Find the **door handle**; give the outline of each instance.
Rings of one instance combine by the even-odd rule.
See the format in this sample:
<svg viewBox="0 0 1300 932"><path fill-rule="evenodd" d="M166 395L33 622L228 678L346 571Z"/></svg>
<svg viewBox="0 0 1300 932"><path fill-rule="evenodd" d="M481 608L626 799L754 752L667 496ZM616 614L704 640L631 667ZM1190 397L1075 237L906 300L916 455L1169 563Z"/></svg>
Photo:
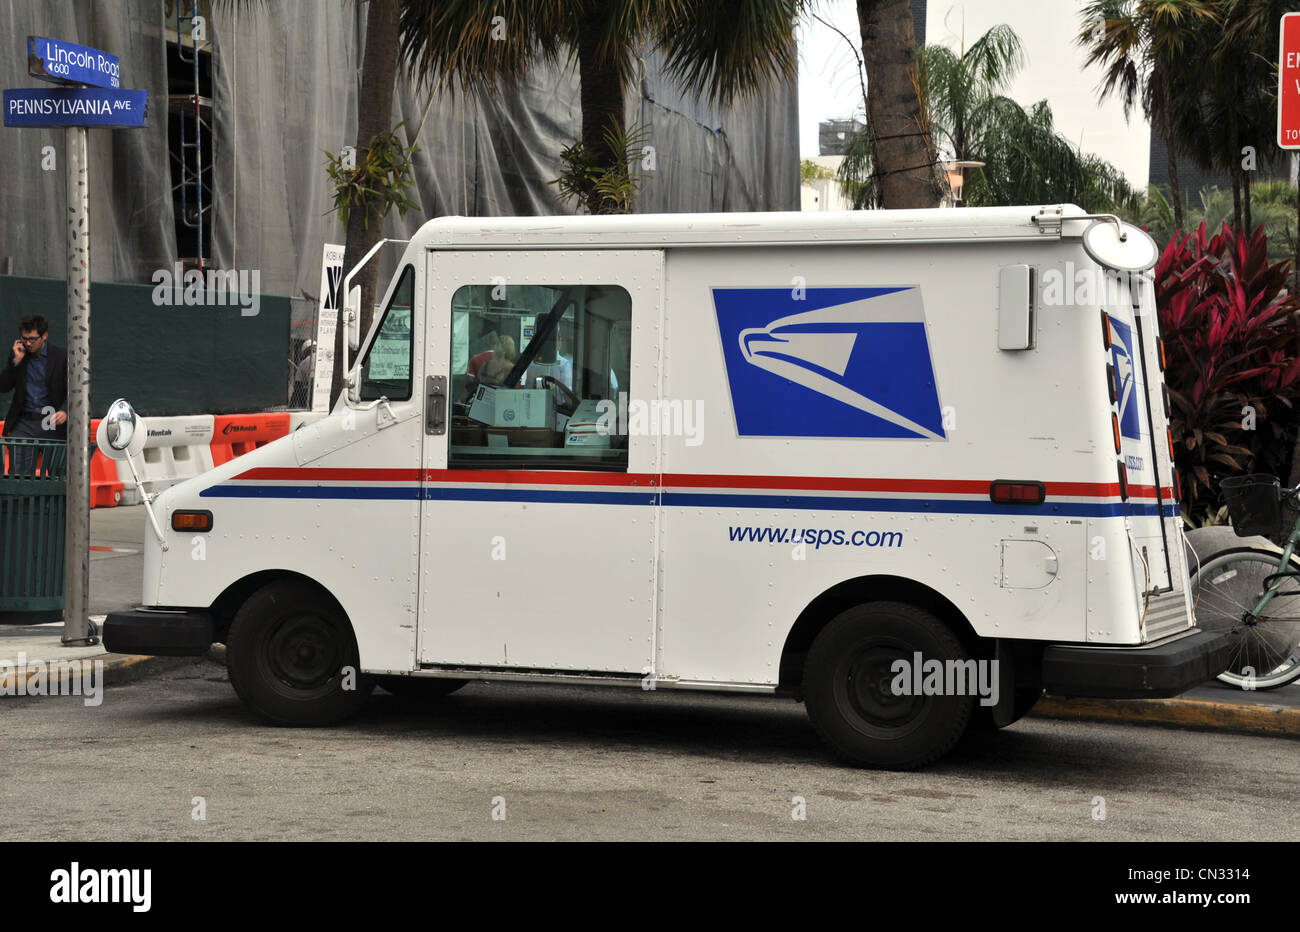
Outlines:
<svg viewBox="0 0 1300 932"><path fill-rule="evenodd" d="M443 375L429 375L426 380L426 434L434 436L444 435L446 431L447 377Z"/></svg>

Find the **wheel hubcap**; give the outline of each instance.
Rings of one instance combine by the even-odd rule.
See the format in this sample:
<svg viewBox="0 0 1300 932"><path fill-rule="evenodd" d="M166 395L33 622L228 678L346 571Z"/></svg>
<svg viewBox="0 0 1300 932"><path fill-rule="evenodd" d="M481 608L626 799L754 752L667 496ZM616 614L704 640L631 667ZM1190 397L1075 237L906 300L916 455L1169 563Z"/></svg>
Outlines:
<svg viewBox="0 0 1300 932"><path fill-rule="evenodd" d="M342 658L333 627L324 619L314 616L296 616L287 619L270 635L267 654L273 674L284 683L298 689L312 689L326 684L340 669Z"/></svg>
<svg viewBox="0 0 1300 932"><path fill-rule="evenodd" d="M897 737L911 729L929 703L929 697L910 694L914 679L910 672L914 651L906 645L890 643L865 644L847 658L842 668L841 688L836 690L836 701L858 730L868 734ZM897 691L893 686L899 675L892 670L897 660L906 660L908 670Z"/></svg>

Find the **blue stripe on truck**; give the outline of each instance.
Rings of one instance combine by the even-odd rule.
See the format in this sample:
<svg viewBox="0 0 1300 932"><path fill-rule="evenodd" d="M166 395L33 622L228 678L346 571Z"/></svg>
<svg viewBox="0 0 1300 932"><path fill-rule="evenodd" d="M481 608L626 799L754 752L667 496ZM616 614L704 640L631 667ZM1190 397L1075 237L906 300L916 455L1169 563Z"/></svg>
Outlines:
<svg viewBox="0 0 1300 932"><path fill-rule="evenodd" d="M662 494L662 504L671 507L700 507L867 511L894 513L972 514L1083 517L1158 516L1161 510L1157 504L1060 502L1027 507L999 505L987 500L919 499L807 496L797 495L668 491ZM632 492L502 488L345 486L219 485L201 491L200 497L288 499L379 500L432 500L644 506L655 504L659 496L649 490ZM1173 517L1179 513L1175 505L1164 505L1164 516Z"/></svg>

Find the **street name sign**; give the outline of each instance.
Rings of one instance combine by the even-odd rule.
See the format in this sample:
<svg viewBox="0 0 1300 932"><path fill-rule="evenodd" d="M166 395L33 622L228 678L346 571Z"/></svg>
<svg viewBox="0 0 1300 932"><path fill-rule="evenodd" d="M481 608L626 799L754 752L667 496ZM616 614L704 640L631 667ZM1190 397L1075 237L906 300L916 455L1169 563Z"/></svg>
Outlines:
<svg viewBox="0 0 1300 932"><path fill-rule="evenodd" d="M1280 33L1278 114L1278 145L1284 149L1300 150L1300 13L1287 13L1282 17Z"/></svg>
<svg viewBox="0 0 1300 932"><path fill-rule="evenodd" d="M117 57L103 51L60 40L28 36L28 63L29 75L45 81L62 84L82 84L103 88L115 89L119 87L119 61Z"/></svg>
<svg viewBox="0 0 1300 932"><path fill-rule="evenodd" d="M52 88L48 89L6 89L3 95L4 125L15 127L46 127L75 126L117 128L134 128L147 126L147 91L126 89L76 88Z"/></svg>

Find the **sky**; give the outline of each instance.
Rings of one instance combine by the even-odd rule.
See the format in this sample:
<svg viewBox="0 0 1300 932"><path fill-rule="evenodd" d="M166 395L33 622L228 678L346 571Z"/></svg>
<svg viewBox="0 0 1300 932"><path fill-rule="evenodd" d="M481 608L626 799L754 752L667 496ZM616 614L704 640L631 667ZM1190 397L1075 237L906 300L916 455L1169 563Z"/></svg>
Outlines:
<svg viewBox="0 0 1300 932"><path fill-rule="evenodd" d="M1081 0L928 0L926 43L961 47L963 29L968 45L994 25L1006 23L1018 33L1028 61L1005 93L1024 106L1047 98L1058 130L1085 151L1095 153L1120 168L1132 184L1145 188L1148 172L1150 128L1138 109L1126 124L1121 105L1113 99L1098 105L1096 90L1101 77L1100 69L1082 69L1086 53L1073 44L1080 20ZM800 153L806 157L818 153L817 126L822 120L862 114L862 94L856 59L848 44L828 26L807 19L800 27ZM854 0L823 0L817 11L822 18L859 44L860 36Z"/></svg>

